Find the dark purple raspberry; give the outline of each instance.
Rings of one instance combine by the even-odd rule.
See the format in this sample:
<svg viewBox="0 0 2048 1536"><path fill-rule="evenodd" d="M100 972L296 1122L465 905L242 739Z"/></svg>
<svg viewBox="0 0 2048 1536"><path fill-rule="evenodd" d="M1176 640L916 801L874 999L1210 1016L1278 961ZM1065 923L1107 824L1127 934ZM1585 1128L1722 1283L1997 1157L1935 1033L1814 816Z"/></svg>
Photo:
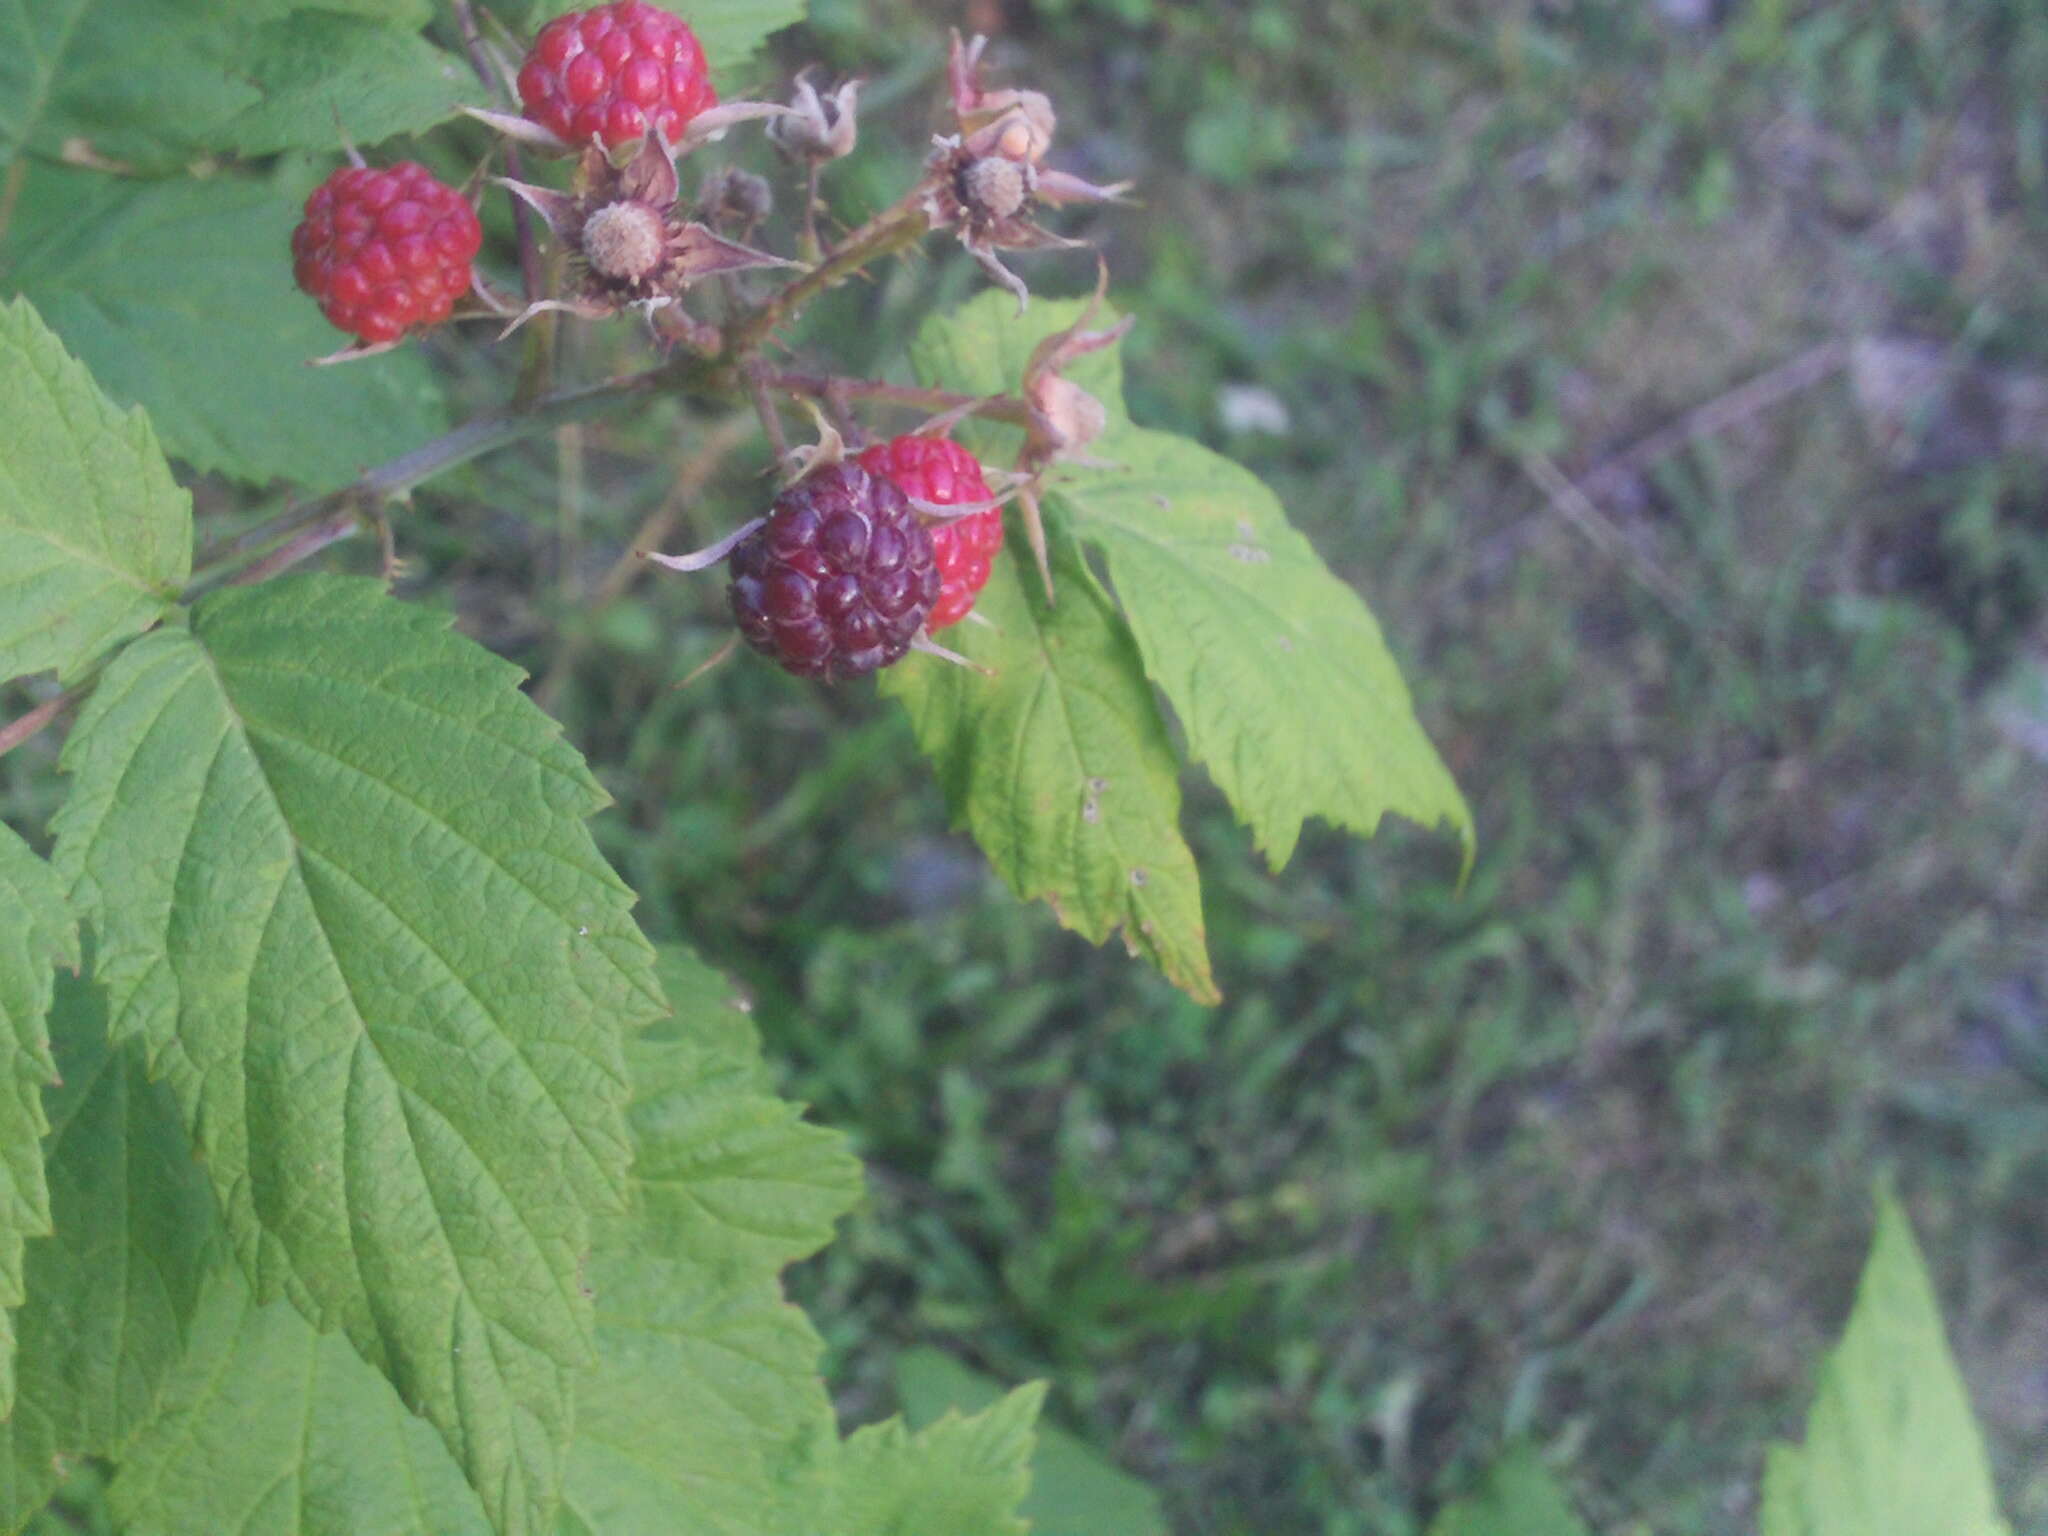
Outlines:
<svg viewBox="0 0 2048 1536"><path fill-rule="evenodd" d="M896 485L850 461L817 470L778 496L764 525L732 551L729 602L746 643L798 676L837 680L863 675L900 660L924 625L940 592L941 578L929 535Z"/></svg>

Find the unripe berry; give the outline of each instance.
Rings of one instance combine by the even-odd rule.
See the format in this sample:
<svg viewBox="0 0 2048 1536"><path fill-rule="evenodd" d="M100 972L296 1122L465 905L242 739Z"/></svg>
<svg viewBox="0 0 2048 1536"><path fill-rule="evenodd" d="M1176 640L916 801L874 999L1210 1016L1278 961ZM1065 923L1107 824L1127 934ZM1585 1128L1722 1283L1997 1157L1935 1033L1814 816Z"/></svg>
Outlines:
<svg viewBox="0 0 2048 1536"><path fill-rule="evenodd" d="M516 81L526 116L571 145L582 146L597 138L609 149L638 139L653 127L675 144L692 118L717 102L703 51L693 30L679 17L639 0L619 0L556 18L539 32Z"/></svg>
<svg viewBox="0 0 2048 1536"><path fill-rule="evenodd" d="M859 463L872 473L887 478L908 496L940 506L955 506L993 500L980 463L964 448L946 438L910 435L871 445L859 455ZM993 558L1000 551L1004 533L1001 510L993 509L927 525L942 585L926 624L933 633L964 618L989 580Z"/></svg>
<svg viewBox="0 0 2048 1536"><path fill-rule="evenodd" d="M961 202L978 218L991 221L1010 218L1024 209L1031 195L1030 174L1026 166L1015 160L999 155L992 155L968 162L959 174L959 194Z"/></svg>
<svg viewBox="0 0 2048 1536"><path fill-rule="evenodd" d="M291 241L297 285L317 300L330 323L367 345L394 342L411 329L443 322L472 283L472 261L481 245L482 231L474 210L458 191L436 180L423 166L408 162L384 169L349 166L337 170L310 195Z"/></svg>
<svg viewBox="0 0 2048 1536"><path fill-rule="evenodd" d="M583 224L581 234L582 255L594 271L609 279L634 283L651 275L663 260L666 244L666 232L661 214L645 203L625 199L596 209Z"/></svg>

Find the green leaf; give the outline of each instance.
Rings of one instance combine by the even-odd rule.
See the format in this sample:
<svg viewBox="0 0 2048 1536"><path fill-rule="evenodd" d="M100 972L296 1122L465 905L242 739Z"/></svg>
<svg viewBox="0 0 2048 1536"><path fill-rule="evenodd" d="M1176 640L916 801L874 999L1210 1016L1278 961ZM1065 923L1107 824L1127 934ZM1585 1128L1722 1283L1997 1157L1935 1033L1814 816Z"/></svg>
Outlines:
<svg viewBox="0 0 2048 1536"><path fill-rule="evenodd" d="M668 7L684 15L705 50L714 78L723 84L729 76L758 52L772 33L804 20L807 8L806 0L694 0L689 4ZM545 20L568 11L586 8L589 0L540 0L531 6L531 30L536 31Z"/></svg>
<svg viewBox="0 0 2048 1536"><path fill-rule="evenodd" d="M50 1497L66 1465L84 1455L115 1455L152 1411L157 1392L180 1356L205 1275L221 1258L218 1217L169 1093L146 1080L136 1051L110 1045L99 990L67 976L59 979L49 1022L53 1054L63 1082L47 1099L51 1131L45 1144L53 1233L26 1245L27 1299L18 1316L17 1398L14 1413L0 1430L0 1530L18 1531Z"/></svg>
<svg viewBox="0 0 2048 1536"><path fill-rule="evenodd" d="M146 628L164 613L191 569L190 498L172 482L148 420L138 411L118 412L26 300L0 306L0 420L7 423L7 447L0 464L0 680L53 667L68 677L111 647Z"/></svg>
<svg viewBox="0 0 2048 1536"><path fill-rule="evenodd" d="M560 1531L577 1536L613 1536L617 1532L796 1533L804 1531L835 1448L831 1405L816 1371L821 1342L801 1312L783 1300L773 1275L721 1275L717 1266L649 1252L655 1234L636 1226L602 1247L590 1266L599 1319L597 1364L579 1379L577 1435L569 1459Z"/></svg>
<svg viewBox="0 0 2048 1536"><path fill-rule="evenodd" d="M47 158L87 156L147 174L175 170L216 150L261 153L285 149L333 150L341 131L366 145L398 132L418 132L448 117L457 101L481 97L470 70L416 36L432 11L422 0L326 0L312 8L287 0L240 0L232 6L194 0L15 0L0 7L0 164L27 146ZM327 50L332 82L317 82L305 67L317 47Z"/></svg>
<svg viewBox="0 0 2048 1536"><path fill-rule="evenodd" d="M914 1436L899 1419L860 1430L845 1443L836 1523L830 1528L872 1536L1025 1536L1030 1527L1015 1512L1028 1490L1035 1423L1045 1391L1043 1382L1017 1388L992 1407L967 1418L953 1411Z"/></svg>
<svg viewBox="0 0 2048 1536"><path fill-rule="evenodd" d="M798 1107L759 1092L759 1044L722 977L685 954L665 951L662 966L675 1014L628 1046L634 1084L634 1214L601 1240L590 1270L598 1314L598 1362L578 1380L577 1437L570 1457L562 1530L577 1536L671 1529L725 1533L804 1532L833 1466L836 1440L830 1403L816 1374L821 1343L802 1313L784 1302L778 1272L828 1241L833 1221L858 1199L862 1177L841 1136L801 1122Z"/></svg>
<svg viewBox="0 0 2048 1536"><path fill-rule="evenodd" d="M1769 1451L1763 1487L1762 1536L2005 1536L2009 1528L1999 1516L1985 1447L1946 1338L1937 1299L1906 1215L1888 1192L1880 1197L1874 1241L1844 1335L1824 1365L1803 1448L1779 1444Z"/></svg>
<svg viewBox="0 0 2048 1536"><path fill-rule="evenodd" d="M56 821L57 865L95 931L116 1034L141 1034L199 1138L239 1254L266 1302L283 1290L322 1327L340 1325L447 1439L502 1531L534 1530L553 1501L570 1422L570 1372L588 1358L590 1309L580 1283L591 1209L621 1203L629 1157L621 1034L665 1011L626 891L599 856L582 821L605 801L578 755L516 687L517 670L448 630L446 617L392 601L374 581L305 575L220 593L198 605L191 630L163 630L133 645L106 671L62 757L76 783Z"/></svg>
<svg viewBox="0 0 2048 1536"><path fill-rule="evenodd" d="M0 1083L0 1307L17 1308L24 1300L23 1245L26 1237L50 1233L51 1222L41 1140L48 1130L42 1089L57 1078L49 1043L47 1017L53 994L56 965L77 969L79 956L76 926L55 873L6 826L0 824L0 1046L5 1048L4 1083ZM11 1412L14 1399L14 1333L12 1311L0 1311L0 1419Z"/></svg>
<svg viewBox="0 0 2048 1536"><path fill-rule="evenodd" d="M166 1384L157 1413L126 1451L108 1497L122 1528L140 1532L230 1532L249 1536L491 1536L480 1505L432 1429L406 1411L392 1387L338 1334L320 1334L288 1303L259 1306L237 1270L216 1270L203 1295L185 1358Z"/></svg>
<svg viewBox="0 0 2048 1536"><path fill-rule="evenodd" d="M947 632L947 643L995 675L982 675L930 656L913 655L885 674L881 689L905 702L920 746L932 758L955 820L970 829L996 869L1021 898L1047 898L1062 922L1098 944L1120 927L1132 952L1145 954L1175 983L1203 1002L1217 999L1206 949L1197 866L1179 830L1180 794L1176 766L1164 725L1128 632L1057 521L1050 531L1058 604L1047 608L1042 591L1014 557L999 557L976 608L990 625L961 625Z"/></svg>
<svg viewBox="0 0 2048 1536"><path fill-rule="evenodd" d="M1445 1507L1431 1524L1429 1536L1590 1536L1585 1525L1574 1515L1566 1495L1533 1448L1525 1444L1512 1448L1488 1471L1480 1494Z"/></svg>
<svg viewBox="0 0 2048 1536"><path fill-rule="evenodd" d="M1056 495L1082 540L1100 550L1151 679L1162 689L1184 725L1192 755L1205 764L1276 868L1290 857L1305 818L1315 815L1369 836L1389 811L1426 826L1448 823L1472 849L1472 821L1462 797L1416 719L1407 688L1371 614L1356 593L1329 572L1307 541L1289 525L1274 495L1247 471L1189 440L1135 427L1124 409L1117 353L1113 349L1084 358L1067 375L1107 407L1109 427L1088 452L1116 468L1067 470L1056 478ZM1039 301L1021 318L1005 295L992 291L923 329L912 352L921 375L946 387L978 393L1015 389L1035 344L1078 318L1080 304Z"/></svg>
<svg viewBox="0 0 2048 1536"><path fill-rule="evenodd" d="M1036 1429L1036 1447L1030 1463L1030 1492L1019 1510L1035 1536L1167 1536L1168 1526L1156 1492L1122 1471L1082 1440L1043 1421ZM928 1424L950 1409L968 1413L995 1403L1003 1394L1003 1387L937 1349L919 1348L898 1356L895 1381L908 1421L913 1427Z"/></svg>
<svg viewBox="0 0 2048 1536"><path fill-rule="evenodd" d="M839 1133L805 1123L800 1105L761 1094L735 1093L731 1085L703 1072L704 1057L687 1042L637 1039L632 1046L634 1081L643 1094L630 1113L637 1149L632 1179L647 1222L642 1247L683 1256L708 1269L773 1275L785 1264L815 1252L830 1240L835 1222L860 1197L861 1176Z"/></svg>
<svg viewBox="0 0 2048 1536"><path fill-rule="evenodd" d="M234 72L258 97L209 133L210 143L248 156L293 149L335 153L343 137L356 144L374 144L401 133L420 133L452 116L459 104L486 104L487 98L467 61L427 43L421 36L367 19L323 12L300 13L252 31Z"/></svg>
<svg viewBox="0 0 2048 1536"><path fill-rule="evenodd" d="M24 291L116 402L145 405L167 451L195 466L261 482L280 477L323 486L346 483L366 465L397 456L443 428L446 417L430 370L417 346L362 362L317 369L306 363L347 343L292 284L288 239L300 215L297 204L274 185L229 177L151 185L38 165L28 173L10 230L5 281Z"/></svg>

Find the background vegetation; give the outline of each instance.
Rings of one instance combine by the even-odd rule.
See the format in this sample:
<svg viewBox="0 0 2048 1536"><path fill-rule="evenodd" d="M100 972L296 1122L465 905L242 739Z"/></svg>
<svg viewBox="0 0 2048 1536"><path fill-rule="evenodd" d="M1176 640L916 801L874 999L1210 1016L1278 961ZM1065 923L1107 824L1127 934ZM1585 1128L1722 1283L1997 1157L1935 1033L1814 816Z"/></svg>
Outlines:
<svg viewBox="0 0 2048 1536"><path fill-rule="evenodd" d="M607 583L613 562L651 514L683 548L748 516L766 457L747 425L687 429L726 458L716 488L675 480L677 411L492 459L422 495L399 534L421 596L452 597L465 629L523 663L623 805L599 823L656 939L685 936L746 982L786 1087L857 1136L874 1195L843 1240L794 1278L856 1416L895 1406L899 1358L935 1345L996 1379L1052 1378L1051 1418L1160 1489L1175 1532L1407 1534L1515 1438L1533 1437L1602 1532L1749 1532L1765 1442L1795 1429L1869 1238L1873 1178L1893 1173L1927 1247L2017 1531L2048 1524L2048 460L2048 13L2032 0L1471 0L1181 6L1144 0L975 1L963 15L889 0L819 0L781 58L866 75L863 153L827 179L849 223L896 194L921 156L949 21L995 34L998 75L1054 94L1069 169L1140 182L1143 207L1090 220L1138 328L1130 343L1134 413L1243 458L1378 612L1480 822L1480 865L1461 892L1447 844L1401 828L1371 843L1311 834L1284 873L1266 871L1212 789L1191 779L1188 825L1203 865L1222 1008L1202 1010L1119 953L1094 951L1006 894L946 818L900 712L863 687L818 690L744 657L678 688L728 634L715 582ZM811 323L852 366L901 375L900 340L981 280L954 257L833 297ZM0 763L1 810L39 817L47 742ZM1084 259L1023 256L1036 288L1081 292ZM444 341L450 371L510 364ZM581 332L588 368L613 338Z"/></svg>

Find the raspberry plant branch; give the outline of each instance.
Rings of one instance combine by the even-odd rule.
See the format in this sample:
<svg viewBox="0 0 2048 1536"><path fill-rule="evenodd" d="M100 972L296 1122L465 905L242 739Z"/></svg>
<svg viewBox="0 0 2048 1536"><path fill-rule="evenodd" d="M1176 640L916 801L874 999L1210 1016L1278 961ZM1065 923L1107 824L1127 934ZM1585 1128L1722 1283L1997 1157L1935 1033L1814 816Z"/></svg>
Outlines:
<svg viewBox="0 0 2048 1536"><path fill-rule="evenodd" d="M931 222L912 194L874 217L851 233L825 261L803 274L725 330L723 351L730 356L743 359L757 351L780 326L791 321L812 298L849 278L874 261L912 246L928 232Z"/></svg>
<svg viewBox="0 0 2048 1536"><path fill-rule="evenodd" d="M255 528L204 548L195 561L196 572L203 577L240 556L263 548L318 523L345 504L366 503L375 505L400 497L424 482L492 451L548 431L561 424L601 414L620 402L656 393L669 384L699 392L709 383L697 359L683 357L635 372L556 392L532 402L482 416L364 473L356 481L288 511ZM185 593L188 600L210 583L197 583Z"/></svg>
<svg viewBox="0 0 2048 1536"><path fill-rule="evenodd" d="M82 698L89 689L89 684L78 684L66 689L0 728L0 757L36 735Z"/></svg>

